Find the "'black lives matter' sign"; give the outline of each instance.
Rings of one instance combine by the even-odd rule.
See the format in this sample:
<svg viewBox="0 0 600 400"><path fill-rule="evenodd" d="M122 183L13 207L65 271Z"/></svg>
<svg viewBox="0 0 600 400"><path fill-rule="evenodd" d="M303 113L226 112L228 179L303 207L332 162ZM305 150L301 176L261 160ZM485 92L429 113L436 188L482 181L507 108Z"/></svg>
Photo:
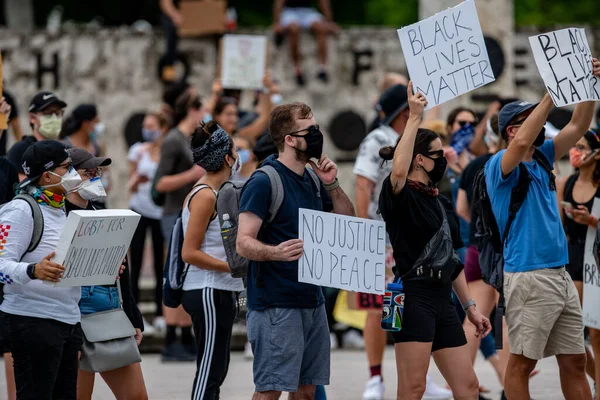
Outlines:
<svg viewBox="0 0 600 400"><path fill-rule="evenodd" d="M600 79L592 75L592 56L584 29L578 28L570 28L533 36L529 38L535 60L546 87L555 105L559 107L590 100L595 101L600 100Z"/></svg>
<svg viewBox="0 0 600 400"><path fill-rule="evenodd" d="M409 73L413 82L414 89L427 97L429 109L494 81L495 77L492 70L480 25L474 1L469 0L426 19L398 30L399 36Z"/></svg>

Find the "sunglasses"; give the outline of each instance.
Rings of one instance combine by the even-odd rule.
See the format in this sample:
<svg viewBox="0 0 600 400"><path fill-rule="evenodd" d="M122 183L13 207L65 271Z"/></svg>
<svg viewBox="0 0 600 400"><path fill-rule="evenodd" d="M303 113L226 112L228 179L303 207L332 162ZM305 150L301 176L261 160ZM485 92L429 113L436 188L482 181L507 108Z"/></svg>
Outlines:
<svg viewBox="0 0 600 400"><path fill-rule="evenodd" d="M64 168L68 170L70 170L73 166L71 159L66 162L61 164L54 168L56 169L60 168Z"/></svg>
<svg viewBox="0 0 600 400"><path fill-rule="evenodd" d="M472 121L460 120L455 121L460 125L461 128L464 128L467 124L472 125L476 125L477 121Z"/></svg>
<svg viewBox="0 0 600 400"><path fill-rule="evenodd" d="M284 136L302 137L305 135L298 135L298 133L306 131L308 136L309 135L316 134L321 134L320 128L319 125L312 125L308 127L307 128L292 132L289 133Z"/></svg>
<svg viewBox="0 0 600 400"><path fill-rule="evenodd" d="M444 156L444 152L443 150L439 150L437 151L431 151L429 152L425 155L424 156L430 159L435 159L440 158ZM433 158L430 156L438 156L434 158Z"/></svg>
<svg viewBox="0 0 600 400"><path fill-rule="evenodd" d="M83 173L86 177L91 179L97 177L101 177L102 175L102 170L101 168L98 168L94 169L79 170L78 173Z"/></svg>

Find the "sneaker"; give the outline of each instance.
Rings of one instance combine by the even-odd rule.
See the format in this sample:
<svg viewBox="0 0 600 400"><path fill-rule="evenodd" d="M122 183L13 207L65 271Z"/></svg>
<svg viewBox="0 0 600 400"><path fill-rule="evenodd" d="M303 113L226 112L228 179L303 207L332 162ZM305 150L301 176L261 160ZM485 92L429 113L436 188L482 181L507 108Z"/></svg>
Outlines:
<svg viewBox="0 0 600 400"><path fill-rule="evenodd" d="M365 390L363 394L363 400L383 400L384 393L385 389L381 376L375 376L370 378L366 385Z"/></svg>
<svg viewBox="0 0 600 400"><path fill-rule="evenodd" d="M328 83L328 74L325 70L322 70L318 73L317 78L323 83Z"/></svg>
<svg viewBox="0 0 600 400"><path fill-rule="evenodd" d="M161 356L161 362L191 362L196 361L196 354L192 355L188 352L185 349L181 344L177 343L168 346L163 349Z"/></svg>
<svg viewBox="0 0 600 400"><path fill-rule="evenodd" d="M363 338L360 333L355 330L350 330L344 334L342 342L343 342L343 347L347 349L352 349L361 350L365 348L365 343Z"/></svg>
<svg viewBox="0 0 600 400"><path fill-rule="evenodd" d="M152 324L151 324L143 317L142 316L142 320L144 327L144 336L149 336L147 337L154 336L155 336L157 332L156 331Z"/></svg>
<svg viewBox="0 0 600 400"><path fill-rule="evenodd" d="M339 344L338 342L337 335L334 333L330 333L330 348L333 350L335 350L339 348Z"/></svg>
<svg viewBox="0 0 600 400"><path fill-rule="evenodd" d="M165 333L166 331L166 323L164 317L156 317L153 322L153 326L156 331L160 333Z"/></svg>
<svg viewBox="0 0 600 400"><path fill-rule="evenodd" d="M254 358L253 352L252 351L251 344L248 342L246 342L244 349L244 359L247 360L253 360Z"/></svg>
<svg viewBox="0 0 600 400"><path fill-rule="evenodd" d="M436 400L451 399L453 396L451 391L440 386L435 383L431 377L427 374L426 383L426 388L425 392L423 396L423 400Z"/></svg>

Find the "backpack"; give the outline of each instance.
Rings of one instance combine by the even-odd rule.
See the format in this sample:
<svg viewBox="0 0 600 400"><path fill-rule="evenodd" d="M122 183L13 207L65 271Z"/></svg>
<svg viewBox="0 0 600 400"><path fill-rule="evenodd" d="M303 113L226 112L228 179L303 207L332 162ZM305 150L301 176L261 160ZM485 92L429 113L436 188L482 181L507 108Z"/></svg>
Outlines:
<svg viewBox="0 0 600 400"><path fill-rule="evenodd" d="M189 270L190 265L186 263L182 260L182 248L184 240L184 234L182 218L183 208L172 229L163 275L163 302L166 307L172 308L176 308L180 305L183 292L183 284ZM204 184L194 186L184 207L188 207L193 197L201 190L210 187ZM212 218L207 227L211 225Z"/></svg>
<svg viewBox="0 0 600 400"><path fill-rule="evenodd" d="M42 212L40 206L36 200L29 194L25 193L20 193L13 198L13 200L22 200L27 202L30 207L32 212L33 222L34 222L32 236L30 242L26 251L22 257L29 253L33 252L38 246L42 238L44 230L44 220ZM2 212L2 208L9 203L4 204L0 205L0 213Z"/></svg>
<svg viewBox="0 0 600 400"><path fill-rule="evenodd" d="M501 327L504 311L503 278L504 268L504 258L503 253L511 227L519 210L525 201L531 181L531 177L524 163L519 163L519 178L517 184L512 190L509 205L509 215L502 237L500 234L487 189L485 177L485 165L476 173L473 184L473 199L472 212L476 229L475 236L479 253L479 262L484 282L495 288L500 294L500 298L496 318ZM543 154L537 148L532 156L549 175L549 187L551 191L556 191L555 179L551 165ZM502 330L498 328L496 338L496 348L502 348Z"/></svg>
<svg viewBox="0 0 600 400"><path fill-rule="evenodd" d="M221 187L218 193L217 200L217 212L220 224L222 227L224 222L223 216L228 215L232 228L222 234L223 243L226 253L232 277L237 278L246 278L247 273L250 260L240 256L237 252L236 247L237 233L240 213L239 209L241 193L244 184L239 182L227 181ZM269 216L263 223L263 227L273 222L279 211L284 200L285 195L280 175L273 166L267 165L256 170L254 173L265 173L271 182L271 195L269 212ZM320 181L313 169L307 168L309 175L316 186L320 198Z"/></svg>

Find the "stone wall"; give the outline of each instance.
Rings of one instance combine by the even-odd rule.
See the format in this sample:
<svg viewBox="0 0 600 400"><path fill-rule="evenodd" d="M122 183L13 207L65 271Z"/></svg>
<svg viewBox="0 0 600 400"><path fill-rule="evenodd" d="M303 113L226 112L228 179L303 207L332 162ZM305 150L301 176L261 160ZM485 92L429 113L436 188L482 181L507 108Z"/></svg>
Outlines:
<svg viewBox="0 0 600 400"><path fill-rule="evenodd" d="M31 97L42 88L56 91L69 105L67 112L79 103L92 102L98 105L101 119L108 125L104 140L113 160L112 175L114 184L110 199L113 207L127 207L126 193L115 188L124 188L127 180L126 146L123 137L124 126L132 113L158 108L162 87L157 77L157 64L164 51L164 41L160 32L139 33L129 28L65 31L53 37L44 31L25 34L0 29L0 41L4 62L4 81L6 88L14 94L22 114L22 126L25 132L29 130L26 112ZM308 35L302 38L302 51L308 86L299 90L295 85L291 63L286 46L271 49L270 66L275 77L282 81L283 99L305 101L315 110L316 117L326 133L331 119L341 111L352 110L361 115L368 126L373 115L373 104L378 95L378 83L385 71L406 72L399 41L395 29L381 28L351 28L330 39L330 84L322 85L316 79L317 68L315 41ZM180 49L191 62L190 82L207 96L216 70L217 45L214 39L182 39ZM526 86L517 88L517 94L533 100L541 94L544 88L532 72ZM470 105L481 110L484 105L473 101L469 94L442 106L442 115L458 104ZM324 148L333 159L353 159L354 153L338 151L328 139ZM352 193L351 163L341 163L343 186ZM503 94L496 83L480 89L477 93ZM529 54L516 55L515 61L536 68ZM43 74L38 86L38 77L42 66L56 66L57 83L53 72ZM517 34L516 42L522 44L524 35ZM506 65L507 73L512 76L512 65ZM249 107L250 93L244 102ZM246 31L259 34L265 31ZM596 54L600 54L600 49L596 45ZM511 45L506 51L514 52Z"/></svg>

